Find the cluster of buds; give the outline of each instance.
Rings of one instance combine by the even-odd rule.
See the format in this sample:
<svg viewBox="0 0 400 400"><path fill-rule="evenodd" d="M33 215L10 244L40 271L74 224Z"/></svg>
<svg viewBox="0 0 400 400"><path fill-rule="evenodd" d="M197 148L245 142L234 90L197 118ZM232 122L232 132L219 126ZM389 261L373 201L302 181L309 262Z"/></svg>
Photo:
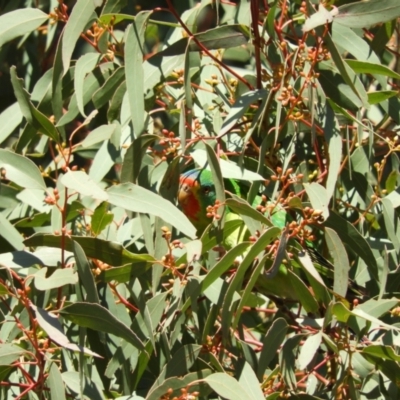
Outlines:
<svg viewBox="0 0 400 400"><path fill-rule="evenodd" d="M207 335L205 344L203 343L201 352L204 353L211 353L215 355L219 355L220 351L224 349L222 342L221 338L222 339L220 334L217 334L213 337Z"/></svg>
<svg viewBox="0 0 400 400"><path fill-rule="evenodd" d="M323 222L324 220L323 215L322 217L323 211L321 210L316 210L309 207L305 207L303 211L304 215L304 220L306 220L307 224L312 224L316 222Z"/></svg>
<svg viewBox="0 0 400 400"><path fill-rule="evenodd" d="M276 169L277 175L272 175L270 179L273 181L280 181L283 183L290 183L288 184L295 183L300 181L304 178L304 174L301 173L296 175L295 177L290 177L290 176L293 172L293 168L288 168L285 173L283 173L283 169L281 167L277 167Z"/></svg>
<svg viewBox="0 0 400 400"><path fill-rule="evenodd" d="M168 227L164 226L161 229L163 233L162 236L165 240L166 239L168 243L169 243L169 242L171 238L172 234Z"/></svg>
<svg viewBox="0 0 400 400"><path fill-rule="evenodd" d="M180 240L176 239L177 240L172 241L170 244L171 249L175 249L178 248L182 249L184 246L182 242Z"/></svg>
<svg viewBox="0 0 400 400"><path fill-rule="evenodd" d="M266 69L262 68L261 71L261 80L264 82L266 82L272 79L272 76L268 73Z"/></svg>
<svg viewBox="0 0 400 400"><path fill-rule="evenodd" d="M261 212L263 215L268 209L269 211L269 205L266 204L267 200L267 197L265 195L261 195L261 204L257 205L256 207L257 211Z"/></svg>
<svg viewBox="0 0 400 400"><path fill-rule="evenodd" d="M199 396L200 393L196 391L189 393L187 388L180 388L181 394L178 398L178 396L171 397L174 391L172 388L169 388L165 394L160 397L160 400L196 400Z"/></svg>
<svg viewBox="0 0 400 400"><path fill-rule="evenodd" d="M111 268L111 266L110 265L99 260L94 260L93 258L93 260L95 267L96 268L92 268L92 272L94 276L99 276L102 272Z"/></svg>
<svg viewBox="0 0 400 400"><path fill-rule="evenodd" d="M393 317L399 317L400 315L400 307L398 306L394 308L390 311L390 313L392 316Z"/></svg>
<svg viewBox="0 0 400 400"><path fill-rule="evenodd" d="M212 74L210 78L205 79L205 82L211 86L213 87L219 84L220 82L217 75L216 74Z"/></svg>
<svg viewBox="0 0 400 400"><path fill-rule="evenodd" d="M303 120L307 118L309 113L307 111L306 113L302 110L298 110L293 113L289 114L288 117L289 120L296 121Z"/></svg>
<svg viewBox="0 0 400 400"><path fill-rule="evenodd" d="M176 79L178 83L183 84L184 82L184 69L180 68L181 69L176 69L172 72L170 76Z"/></svg>
<svg viewBox="0 0 400 400"><path fill-rule="evenodd" d="M282 82L282 80L285 74L285 68L284 64L279 64L277 65L271 65L273 72L273 73L272 77L273 81L272 85L275 87L276 86L280 86Z"/></svg>
<svg viewBox="0 0 400 400"><path fill-rule="evenodd" d="M283 87L280 94L277 98L277 100L281 102L283 106L287 106L289 103L291 107L294 106L297 102L297 97L293 95L293 87L290 85L286 86L288 87Z"/></svg>
<svg viewBox="0 0 400 400"><path fill-rule="evenodd" d="M68 8L64 3L60 2L59 2L59 6L55 8L54 7L54 12L50 12L49 16L52 20L52 24L56 23L58 21L67 22L68 18L68 14L67 12Z"/></svg>
<svg viewBox="0 0 400 400"><path fill-rule="evenodd" d="M249 241L254 243L255 242L256 242L261 235L260 231L257 230L254 235L255 236L250 236L249 239Z"/></svg>
<svg viewBox="0 0 400 400"><path fill-rule="evenodd" d="M184 277L178 270L186 268L186 264L184 262L178 266L175 263L175 258L172 253L172 250L178 248L182 248L184 247L183 243L179 240L175 240L171 241L172 234L168 227L163 226L161 229L163 233L162 236L166 241L169 250L168 253L161 258L161 262L163 266L172 271L172 275L180 277L183 284L187 283L182 281ZM166 286L173 285L174 281L170 280Z"/></svg>
<svg viewBox="0 0 400 400"><path fill-rule="evenodd" d="M300 4L299 12L305 15L308 15L307 8L307 3L306 1L302 1L301 6Z"/></svg>
<svg viewBox="0 0 400 400"><path fill-rule="evenodd" d="M221 204L219 200L216 200L214 206L208 206L206 210L207 212L206 216L209 218L213 218L214 220L218 220L222 217L218 214L218 208L221 207Z"/></svg>
<svg viewBox="0 0 400 400"><path fill-rule="evenodd" d="M229 81L229 85L231 89L231 90L235 90L238 84L238 80L234 78L230 78Z"/></svg>
<svg viewBox="0 0 400 400"><path fill-rule="evenodd" d="M293 221L288 225L289 235L291 237L295 237L299 238L302 242L306 240L311 241L315 240L315 236L313 235L311 230L306 227L306 226L309 221L303 219L300 223Z"/></svg>
<svg viewBox="0 0 400 400"><path fill-rule="evenodd" d="M91 37L97 42L103 33L104 33L105 29L97 24L97 22L94 22L91 27L91 29L89 29L86 31L86 35L89 37Z"/></svg>
<svg viewBox="0 0 400 400"><path fill-rule="evenodd" d="M163 137L158 141L157 145L160 146L160 150L154 147L149 147L149 149L154 156L158 159L160 159L163 161L176 157L180 148L180 138L175 137L175 133L166 129L162 129L161 133L162 133Z"/></svg>
<svg viewBox="0 0 400 400"><path fill-rule="evenodd" d="M53 205L57 203L57 202L60 198L59 192L57 188L56 187L53 191L53 196L49 195L45 197L44 201L46 204Z"/></svg>
<svg viewBox="0 0 400 400"><path fill-rule="evenodd" d="M273 243L266 246L265 250L274 257L276 257L280 244L280 240L278 239L276 239ZM287 257L290 259L294 258L293 257L293 253L286 251ZM283 264L287 264L288 263L287 259L283 259L282 262Z"/></svg>
<svg viewBox="0 0 400 400"><path fill-rule="evenodd" d="M307 50L307 58L306 56L307 61L313 62L315 61L319 62L329 60L331 57L329 50L325 47L319 47L317 48L313 47L309 47Z"/></svg>

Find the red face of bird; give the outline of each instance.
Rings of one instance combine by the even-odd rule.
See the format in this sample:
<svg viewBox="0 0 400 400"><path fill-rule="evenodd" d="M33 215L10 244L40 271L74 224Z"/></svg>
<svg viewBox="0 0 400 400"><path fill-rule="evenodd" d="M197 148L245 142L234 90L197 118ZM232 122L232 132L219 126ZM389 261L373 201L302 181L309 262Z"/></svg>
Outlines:
<svg viewBox="0 0 400 400"><path fill-rule="evenodd" d="M180 184L178 194L178 201L184 213L191 219L196 220L198 214L200 210L200 205L196 195L199 189L200 185L198 178L198 171L189 171L180 176Z"/></svg>
<svg viewBox="0 0 400 400"><path fill-rule="evenodd" d="M178 201L183 211L194 224L195 225L202 225L207 224L211 221L207 217L207 207L210 205L214 205L216 199L214 186L212 183L212 176L211 171L196 169L185 172L180 178L180 185L178 195Z"/></svg>

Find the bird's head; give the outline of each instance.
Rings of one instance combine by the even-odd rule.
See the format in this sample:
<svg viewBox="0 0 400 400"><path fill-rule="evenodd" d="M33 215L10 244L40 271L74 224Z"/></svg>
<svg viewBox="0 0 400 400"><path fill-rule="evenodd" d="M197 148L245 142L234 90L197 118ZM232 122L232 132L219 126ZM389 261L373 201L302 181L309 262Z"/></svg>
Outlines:
<svg viewBox="0 0 400 400"><path fill-rule="evenodd" d="M215 205L216 197L216 193L212 174L209 170L201 169L194 169L188 171L181 175L178 195L178 199L180 206L185 214L193 224L197 228L199 232L203 231L211 221L211 219L207 217L207 207Z"/></svg>

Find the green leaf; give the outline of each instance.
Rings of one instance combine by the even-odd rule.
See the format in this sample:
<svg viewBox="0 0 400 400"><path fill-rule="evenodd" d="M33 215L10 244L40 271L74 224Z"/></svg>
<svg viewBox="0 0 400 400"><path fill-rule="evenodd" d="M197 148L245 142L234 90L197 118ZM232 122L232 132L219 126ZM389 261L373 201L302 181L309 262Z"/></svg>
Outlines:
<svg viewBox="0 0 400 400"><path fill-rule="evenodd" d="M0 144L4 142L11 134L17 127L22 121L23 116L20 108L18 103L14 103L3 111L0 115Z"/></svg>
<svg viewBox="0 0 400 400"><path fill-rule="evenodd" d="M237 196L232 196L234 197L226 199L226 205L233 211L238 214L243 216L247 216L256 221L258 221L268 226L272 226L274 224L270 220L261 213L251 206L249 203Z"/></svg>
<svg viewBox="0 0 400 400"><path fill-rule="evenodd" d="M385 91L376 91L368 93L368 101L371 105L378 104L392 97L397 96L397 91L394 91L389 90Z"/></svg>
<svg viewBox="0 0 400 400"><path fill-rule="evenodd" d="M45 190L46 188L42 174L36 164L26 157L20 155L8 150L0 149L0 168L5 168L4 172L9 174L9 180L24 188L38 191L39 190ZM29 176L29 169L31 169L31 176ZM27 123L26 127L32 128Z"/></svg>
<svg viewBox="0 0 400 400"><path fill-rule="evenodd" d="M316 333L318 334L311 335L307 338L303 344L300 349L300 353L298 357L298 368L303 371L309 364L315 356L321 344L322 336L321 332Z"/></svg>
<svg viewBox="0 0 400 400"><path fill-rule="evenodd" d="M246 27L239 25L223 25L204 32L193 35L206 49L211 50L223 48L227 48L240 46L246 44L248 40L248 33ZM156 56L171 56L183 54L185 53L187 48L191 51L200 51L202 50L193 39L187 38L183 38L170 45L164 50L156 54Z"/></svg>
<svg viewBox="0 0 400 400"><path fill-rule="evenodd" d="M0 366L7 366L11 365L22 356L26 353L26 350L19 346L15 344L7 343L3 343L0 347Z"/></svg>
<svg viewBox="0 0 400 400"><path fill-rule="evenodd" d="M226 398L230 400L255 400L238 381L229 375L225 373L214 373L203 380L215 391L215 392L223 398Z"/></svg>
<svg viewBox="0 0 400 400"><path fill-rule="evenodd" d="M33 127L47 136L57 142L59 141L59 134L56 128L52 122L42 113L34 107L30 100L30 97L28 93L24 88L23 79L18 78L16 74L16 67L14 66L10 68L11 80L16 98L21 109L22 113L27 120Z"/></svg>
<svg viewBox="0 0 400 400"><path fill-rule="evenodd" d="M91 72L96 66L99 60L100 55L96 53L87 53L78 59L75 66L74 75L74 87L76 96L77 106L80 112L84 116L86 116L84 110L84 104L83 100L84 92L84 81L87 74Z"/></svg>
<svg viewBox="0 0 400 400"><path fill-rule="evenodd" d="M203 280L201 284L202 291L206 290L211 284L230 268L231 268L233 264L237 257L241 256L251 244L250 242L243 242L238 244L233 248L228 251L221 260L219 260L211 270L207 274Z"/></svg>
<svg viewBox="0 0 400 400"><path fill-rule="evenodd" d="M111 15L115 17L117 17L115 14L117 13L127 5L128 0L107 0L104 5L103 9L102 10L102 17L107 14L112 13ZM108 23L104 21L103 21L101 22ZM134 400L136 399L131 399Z"/></svg>
<svg viewBox="0 0 400 400"><path fill-rule="evenodd" d="M29 33L35 30L49 18L49 15L36 8L23 7L23 8L3 14L0 18L0 48L6 43L18 37Z"/></svg>
<svg viewBox="0 0 400 400"><path fill-rule="evenodd" d="M330 254L333 260L334 268L334 282L333 291L343 297L345 297L347 292L350 266L346 250L340 238L336 232L330 228L326 228L325 233L326 243Z"/></svg>
<svg viewBox="0 0 400 400"><path fill-rule="evenodd" d="M282 230L276 227L271 227L265 231L255 243L251 247L240 264L230 284L223 300L222 321L223 336L227 338L231 322L233 311L234 313L232 302L234 294L241 283L248 268L254 260L265 248L269 243L277 238Z"/></svg>
<svg viewBox="0 0 400 400"><path fill-rule="evenodd" d="M83 88L83 97L82 101L83 107L91 100L93 93L101 87L104 83L107 78L111 75L115 68L114 64L110 62L105 63L101 64L92 72L87 75L84 81ZM57 126L61 127L73 121L75 117L79 114L79 109L77 103L77 98L74 92L68 106L68 111L57 121Z"/></svg>
<svg viewBox="0 0 400 400"><path fill-rule="evenodd" d="M171 377L182 376L188 373L190 369L197 359L202 349L202 346L193 344L188 344L178 349L162 370L161 373L155 381L153 385L148 392L147 397L149 398L156 389L165 382L166 379Z"/></svg>
<svg viewBox="0 0 400 400"><path fill-rule="evenodd" d="M108 196L106 192L97 185L95 181L90 178L84 171L75 171L69 170L66 174L61 177L61 182L64 186L77 192L83 196L90 196L91 198L103 201L108 200Z"/></svg>
<svg viewBox="0 0 400 400"><path fill-rule="evenodd" d="M370 274L374 279L378 280L378 269L376 259L368 243L351 223L342 218L338 213L331 212L331 214L325 222L325 226L331 228L336 232L343 243L347 245L349 249L363 259L366 264L368 265Z"/></svg>
<svg viewBox="0 0 400 400"><path fill-rule="evenodd" d="M151 214L159 217L176 228L189 237L193 239L196 237L196 229L184 214L171 203L154 193L140 186L129 183L111 186L107 191L109 197L108 201L112 204L134 212L145 213Z"/></svg>
<svg viewBox="0 0 400 400"><path fill-rule="evenodd" d="M329 160L328 176L326 183L326 189L328 200L330 200L336 190L337 178L340 172L342 157L342 135L341 135L339 122L335 116L333 110L327 104L324 111L323 124L323 129L325 138L328 144Z"/></svg>
<svg viewBox="0 0 400 400"><path fill-rule="evenodd" d="M217 133L219 138L226 134L232 129L239 119L243 117L247 111L248 107L255 102L262 99L267 96L268 92L264 89L259 89L261 90L256 90L247 92L238 98L237 98L235 102L230 109L228 114L225 119L220 132Z"/></svg>
<svg viewBox="0 0 400 400"><path fill-rule="evenodd" d="M94 17L93 13L96 7L94 0L78 0L73 8L66 25L64 29L64 33L62 39L62 64L64 73L69 70L70 62L76 43L90 20Z"/></svg>
<svg viewBox="0 0 400 400"><path fill-rule="evenodd" d="M73 241L76 241L82 247L85 252L86 256L92 258L100 260L112 266L119 266L131 263L152 262L156 260L148 254L135 254L130 252L125 249L118 243L89 237L73 236L67 237L63 240L61 236L39 233L30 237L22 242L27 246L44 246L60 248L64 248L69 251L73 252Z"/></svg>
<svg viewBox="0 0 400 400"><path fill-rule="evenodd" d="M94 106L99 109L105 105L111 98L117 88L124 82L125 76L125 71L124 66L116 69L113 73L105 82L102 87L95 91L92 98Z"/></svg>
<svg viewBox="0 0 400 400"><path fill-rule="evenodd" d="M384 329L387 329L400 331L400 328L393 325L389 325L365 312L365 311L357 307L350 311L346 306L341 303L335 303L332 310L338 321L346 323L351 315L376 324Z"/></svg>
<svg viewBox="0 0 400 400"><path fill-rule="evenodd" d="M74 285L78 282L78 275L72 268L57 269L48 277L46 277L48 269L47 267L41 269L34 275L35 287L39 290L43 291L50 290L56 288L62 287L69 284Z"/></svg>
<svg viewBox="0 0 400 400"><path fill-rule="evenodd" d="M0 213L0 224L1 228L0 231L0 235L17 250L22 250L24 247L23 243L23 239L21 235L15 227L6 219L4 215Z"/></svg>
<svg viewBox="0 0 400 400"><path fill-rule="evenodd" d="M134 132L136 138L140 136L144 131L145 127L144 80L143 63L143 56L144 36L148 19L151 14L150 10L145 12L140 12L136 17L134 24L130 25L127 31L126 36L125 50L126 58L126 65L125 70L127 90Z"/></svg>
<svg viewBox="0 0 400 400"><path fill-rule="evenodd" d="M249 363L245 362L244 366L241 373L239 380L239 384L243 387L253 400L265 400L265 397L261 389L260 384L254 372Z"/></svg>
<svg viewBox="0 0 400 400"><path fill-rule="evenodd" d="M384 198L381 200L382 208L382 212L385 224L387 234L397 252L400 250L400 241L398 235L398 228L399 220L396 213L394 208L390 200Z"/></svg>
<svg viewBox="0 0 400 400"><path fill-rule="evenodd" d="M368 74L373 74L382 75L396 79L400 79L400 75L391 69L383 65L370 62L354 60L350 59L346 59L345 62L352 68L354 72L361 74L361 73Z"/></svg>
<svg viewBox="0 0 400 400"><path fill-rule="evenodd" d="M364 28L381 23L393 20L400 16L400 10L398 0L369 0L367 1L361 1L344 5L339 8L339 13L335 18L335 22L353 28Z"/></svg>
<svg viewBox="0 0 400 400"><path fill-rule="evenodd" d="M79 277L85 289L87 294L86 301L90 303L95 303L99 304L99 298L96 285L91 269L91 267L82 247L76 242L74 240L73 245L73 250L78 272Z"/></svg>
<svg viewBox="0 0 400 400"><path fill-rule="evenodd" d="M322 211L322 217L326 220L329 216L329 210L328 206L329 202L328 195L326 189L321 185L314 182L310 184L306 183L303 184L306 192L310 200L313 209L317 211Z"/></svg>
<svg viewBox="0 0 400 400"><path fill-rule="evenodd" d="M310 16L311 17L307 18L305 23L303 26L303 32L308 32L313 29L319 26L324 25L327 23L331 23L333 20L334 16L336 16L337 12L338 11L334 8L329 11L324 7L322 3L321 4L320 2L318 11Z"/></svg>
<svg viewBox="0 0 400 400"><path fill-rule="evenodd" d="M223 178L228 179L232 179L250 181L262 181L265 179L257 173L250 171L246 169L242 168L235 163L230 161L219 158L219 163ZM197 164L202 168L208 163L207 152L201 149L197 149L191 153L191 155Z"/></svg>
<svg viewBox="0 0 400 400"><path fill-rule="evenodd" d="M112 334L125 340L140 350L144 350L144 345L133 331L122 322L113 316L110 311L98 304L94 304L77 302L65 307L58 312L65 318L80 326L107 333Z"/></svg>
<svg viewBox="0 0 400 400"><path fill-rule="evenodd" d="M111 125L102 125L96 128L89 133L81 143L82 148L86 148L98 143L103 142L110 139L115 132L118 125L114 124L109 124Z"/></svg>
<svg viewBox="0 0 400 400"><path fill-rule="evenodd" d="M188 397L192 396L189 393L198 391L200 398L207 398L210 393L208 386L204 383L204 379L211 374L211 369L201 369L190 373L181 377L174 377L168 378L156 387L153 387L151 391L146 396L146 400L158 400L166 394L176 397L181 396L184 389L188 388ZM134 396L132 400L137 400ZM131 400L130 398L126 400Z"/></svg>
<svg viewBox="0 0 400 400"><path fill-rule="evenodd" d="M112 223L114 216L111 212L107 211L109 207L107 202L103 202L97 207L92 216L91 223L91 229L94 234L96 236L100 234L106 227Z"/></svg>
<svg viewBox="0 0 400 400"><path fill-rule="evenodd" d="M366 347L361 351L362 356L363 355L367 355L376 357L380 359L394 360L395 361L399 362L400 360L400 356L396 354L393 348L389 346L379 345L370 345Z"/></svg>
<svg viewBox="0 0 400 400"><path fill-rule="evenodd" d="M48 376L46 381L48 386L50 390L50 394L51 398L62 400L66 399L65 389L61 374L59 369L56 363L52 361L50 368Z"/></svg>
<svg viewBox="0 0 400 400"><path fill-rule="evenodd" d="M101 356L90 350L84 347L71 343L67 336L64 333L61 325L56 315L32 304L31 303L31 307L35 312L37 321L42 329L46 332L50 339L62 347L72 351L76 351L83 352L86 354L97 357L101 357Z"/></svg>

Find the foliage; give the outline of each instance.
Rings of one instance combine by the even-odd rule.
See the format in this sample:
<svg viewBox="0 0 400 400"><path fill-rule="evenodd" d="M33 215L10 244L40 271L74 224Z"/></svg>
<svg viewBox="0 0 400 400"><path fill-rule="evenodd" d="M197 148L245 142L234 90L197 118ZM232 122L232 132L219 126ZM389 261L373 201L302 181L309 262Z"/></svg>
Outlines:
<svg viewBox="0 0 400 400"><path fill-rule="evenodd" d="M0 249L0 297L1 301L0 352L0 398L59 399L249 399L399 399L399 272L400 140L396 133L400 124L398 28L399 0L342 1L321 6L310 0L192 1L166 1L166 6L140 11L140 2L85 0L29 0L6 2L0 20L0 58L4 87L0 120ZM218 201L211 211L210 225L200 233L175 204L181 172L204 165L212 171ZM223 191L225 178L238 180L242 198Z"/></svg>

